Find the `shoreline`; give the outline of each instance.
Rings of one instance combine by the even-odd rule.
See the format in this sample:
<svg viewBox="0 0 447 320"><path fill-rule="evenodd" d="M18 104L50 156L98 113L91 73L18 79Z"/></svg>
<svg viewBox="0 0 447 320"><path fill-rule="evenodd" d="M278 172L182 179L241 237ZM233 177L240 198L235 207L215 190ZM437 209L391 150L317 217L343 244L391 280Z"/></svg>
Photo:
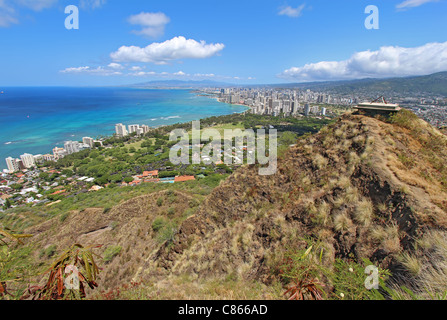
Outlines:
<svg viewBox="0 0 447 320"><path fill-rule="evenodd" d="M191 89L169 89L174 90L188 91L192 95L196 97L212 98L216 100L216 102L223 103L229 106L241 106L248 109L238 112L236 112L219 114L218 116L224 116L238 113L239 114L245 113L251 109L247 106L239 104L230 104L223 102L219 101L217 97L211 95L208 97L204 95L199 95ZM102 134L96 135L97 139L95 137L95 140L103 141L114 137L115 133L114 134L113 126L110 131L106 134ZM153 129L158 129L172 125L187 123L195 120L187 120L185 121L179 121L169 124L163 124L156 126L150 126L150 124L146 124ZM20 159L20 155L16 156L11 155L7 155L1 162L0 167L0 172L3 172L3 170L9 170L5 163L5 159L9 157L16 159ZM42 155L49 154L53 155L52 150L54 149L50 149L45 152L27 151L25 150L18 153L22 154L26 153L30 153L34 155ZM199 116L198 120L205 119L213 116ZM3 145L10 145L14 143L13 141L6 141ZM58 147L63 147L63 143L62 146L60 143L54 145L53 148ZM75 139L71 139L74 141L80 141ZM152 89L155 90L162 90L160 89ZM89 136L87 133L86 137Z"/></svg>
<svg viewBox="0 0 447 320"><path fill-rule="evenodd" d="M210 95L209 98L214 100L220 103L226 104L229 105L241 106L247 108L247 110L239 113L244 113L252 110L252 107L248 106L244 104L236 103L227 103L219 100L219 98L213 95ZM240 112L236 112L234 113L238 113ZM207 96L202 95L205 97Z"/></svg>

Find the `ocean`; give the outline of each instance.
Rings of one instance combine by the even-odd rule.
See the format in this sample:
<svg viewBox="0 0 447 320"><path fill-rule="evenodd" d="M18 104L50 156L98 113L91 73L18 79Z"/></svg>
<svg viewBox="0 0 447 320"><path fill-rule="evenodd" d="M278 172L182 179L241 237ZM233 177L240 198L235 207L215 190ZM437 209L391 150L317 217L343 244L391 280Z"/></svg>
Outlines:
<svg viewBox="0 0 447 320"><path fill-rule="evenodd" d="M25 153L38 154L50 153L55 146L63 147L64 142L68 140L80 141L85 136L96 138L103 136L111 136L115 131L115 123L132 124L145 124L152 127L196 120L212 116L216 116L242 112L247 109L243 106L221 103L208 97L199 96L189 90L178 90L118 88L28 87L18 88L0 88L0 122L0 169L6 169L5 158L10 156L16 158Z"/></svg>

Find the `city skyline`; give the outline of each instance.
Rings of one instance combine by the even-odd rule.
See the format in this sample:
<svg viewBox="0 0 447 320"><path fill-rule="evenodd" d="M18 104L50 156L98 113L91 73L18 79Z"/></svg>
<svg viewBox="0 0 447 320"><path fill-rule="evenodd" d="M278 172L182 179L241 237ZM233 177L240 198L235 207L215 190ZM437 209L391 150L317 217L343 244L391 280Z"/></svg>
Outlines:
<svg viewBox="0 0 447 320"><path fill-rule="evenodd" d="M447 39L443 31L447 28L447 2L442 0L351 1L255 1L211 3L203 1L165 1L161 3L122 2L107 0L86 1L48 0L25 1L0 0L0 35L2 43L0 86L41 86L50 85L79 86L122 85L161 80L209 80L239 84L276 83L394 77L428 74L447 70ZM71 12L65 13L66 7L71 5L79 9L79 29L66 29L65 22ZM367 9L371 5L377 6L378 29L369 29L365 26L371 14Z"/></svg>

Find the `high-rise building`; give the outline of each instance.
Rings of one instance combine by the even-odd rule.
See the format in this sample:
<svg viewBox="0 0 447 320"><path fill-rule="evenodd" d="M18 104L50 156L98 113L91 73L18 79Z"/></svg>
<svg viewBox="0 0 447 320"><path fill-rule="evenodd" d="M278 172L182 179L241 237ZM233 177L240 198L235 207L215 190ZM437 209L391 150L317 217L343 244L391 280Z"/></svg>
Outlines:
<svg viewBox="0 0 447 320"><path fill-rule="evenodd" d="M43 154L43 160L46 161L54 161L55 159L54 155L49 154L45 154L44 156Z"/></svg>
<svg viewBox="0 0 447 320"><path fill-rule="evenodd" d="M231 94L230 97L230 104L232 104L239 103L240 101L239 95L235 94Z"/></svg>
<svg viewBox="0 0 447 320"><path fill-rule="evenodd" d="M6 157L6 162L8 169L11 173L19 170L19 166L17 162L17 159L11 158L13 157L8 157L7 159Z"/></svg>
<svg viewBox="0 0 447 320"><path fill-rule="evenodd" d="M53 150L54 159L55 161L60 160L58 159L65 157L63 156L67 155L67 153L65 149L63 148L55 147Z"/></svg>
<svg viewBox="0 0 447 320"><path fill-rule="evenodd" d="M115 127L116 133L118 137L123 137L128 135L128 132L126 128L123 124L119 123L120 124L116 124Z"/></svg>
<svg viewBox="0 0 447 320"><path fill-rule="evenodd" d="M79 142L75 141L66 141L64 144L64 149L65 149L67 154L69 155L80 151L80 149Z"/></svg>
<svg viewBox="0 0 447 320"><path fill-rule="evenodd" d="M140 126L136 124L132 125L129 125L129 134L136 133L137 133L139 128L140 128Z"/></svg>
<svg viewBox="0 0 447 320"><path fill-rule="evenodd" d="M93 139L89 137L83 137L82 139L83 143L90 146L90 148L93 148L94 146L94 139Z"/></svg>
<svg viewBox="0 0 447 320"><path fill-rule="evenodd" d="M34 167L35 165L34 155L26 153L20 156L20 157L24 167L28 169Z"/></svg>
<svg viewBox="0 0 447 320"><path fill-rule="evenodd" d="M35 164L39 164L43 163L43 155L41 154L37 154L39 155L33 155L34 160Z"/></svg>
<svg viewBox="0 0 447 320"><path fill-rule="evenodd" d="M304 108L304 112L305 116L308 116L310 111L310 107L309 104L305 104Z"/></svg>

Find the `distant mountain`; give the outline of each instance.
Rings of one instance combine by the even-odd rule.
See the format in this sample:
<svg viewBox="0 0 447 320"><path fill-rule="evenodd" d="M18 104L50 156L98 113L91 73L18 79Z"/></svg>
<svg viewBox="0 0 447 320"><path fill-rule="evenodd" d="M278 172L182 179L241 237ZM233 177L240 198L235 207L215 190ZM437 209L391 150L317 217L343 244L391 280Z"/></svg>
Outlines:
<svg viewBox="0 0 447 320"><path fill-rule="evenodd" d="M131 87L148 88L194 88L215 87L230 87L235 85L233 84L206 80L198 81L192 81L170 80L165 80L161 81L153 81L135 84Z"/></svg>
<svg viewBox="0 0 447 320"><path fill-rule="evenodd" d="M376 79L365 79L341 81L313 82L305 83L293 83L270 85L271 87L298 88L320 89L331 90L340 93L348 93L369 92L373 91L387 93L399 93L403 94L408 93L424 93L447 96L447 71L423 76L416 76L396 78Z"/></svg>
<svg viewBox="0 0 447 320"><path fill-rule="evenodd" d="M206 80L198 81L165 80L161 81L152 81L131 85L131 87L146 88L191 88L195 89L209 87L240 87L263 88L296 88L318 90L329 90L335 93L348 94L371 92L379 92L384 95L395 94L416 94L423 93L437 95L447 96L447 72L442 72L429 75L379 79L374 78L350 80L316 82L294 83L267 84L247 85L240 85Z"/></svg>

